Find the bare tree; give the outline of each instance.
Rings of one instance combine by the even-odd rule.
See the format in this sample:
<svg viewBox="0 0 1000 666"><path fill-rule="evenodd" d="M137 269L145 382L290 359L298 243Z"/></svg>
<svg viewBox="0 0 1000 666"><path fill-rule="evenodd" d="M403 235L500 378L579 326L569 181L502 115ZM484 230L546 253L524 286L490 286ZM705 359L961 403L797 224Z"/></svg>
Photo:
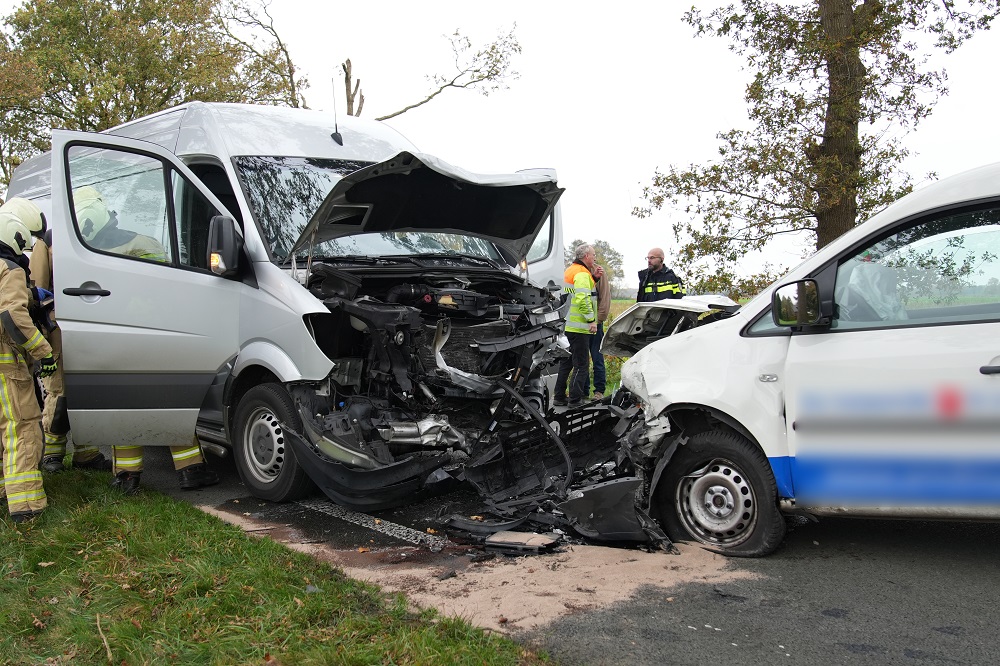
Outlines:
<svg viewBox="0 0 1000 666"><path fill-rule="evenodd" d="M448 74L435 74L427 77L434 87L424 98L397 111L376 118L376 120L386 120L428 103L447 89L477 89L483 96L502 89L509 89L508 80L519 78L519 73L511 69L512 59L523 50L515 37L516 23L507 33L501 32L497 39L474 52L471 40L456 30L449 38L453 54L454 71ZM348 58L343 65L348 115L360 116L364 98L360 90L360 79L352 80L351 62ZM353 111L355 98L360 100L357 109Z"/></svg>
<svg viewBox="0 0 1000 666"><path fill-rule="evenodd" d="M358 78L354 83L353 90L351 85L352 75L352 64L349 58L342 64L342 68L345 78L345 86L347 101L347 114L353 116L360 116L364 103L364 96L360 89L361 82ZM356 99L358 103L356 111L354 106Z"/></svg>
<svg viewBox="0 0 1000 666"><path fill-rule="evenodd" d="M293 62L286 43L282 40L275 27L273 18L269 11L270 0L262 0L252 7L241 0L229 0L219 7L219 17L224 33L245 52L244 61L247 67L258 69L263 78L278 79L282 84L273 103L299 108L306 108L303 92L308 86L307 78L298 76L298 69Z"/></svg>

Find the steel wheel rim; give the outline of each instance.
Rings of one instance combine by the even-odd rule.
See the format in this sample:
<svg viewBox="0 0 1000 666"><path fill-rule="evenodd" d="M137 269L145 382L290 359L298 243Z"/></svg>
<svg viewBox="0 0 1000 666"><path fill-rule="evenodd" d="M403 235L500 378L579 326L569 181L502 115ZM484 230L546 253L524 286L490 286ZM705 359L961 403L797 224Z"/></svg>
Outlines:
<svg viewBox="0 0 1000 666"><path fill-rule="evenodd" d="M716 459L704 467L685 476L678 485L675 501L678 516L689 533L700 542L718 547L733 547L745 542L753 533L758 517L757 502L753 488L742 469L728 460Z"/></svg>
<svg viewBox="0 0 1000 666"><path fill-rule="evenodd" d="M250 473L255 480L264 483L273 483L282 469L285 453L285 439L279 421L271 410L265 407L258 407L251 413L244 431L242 454Z"/></svg>

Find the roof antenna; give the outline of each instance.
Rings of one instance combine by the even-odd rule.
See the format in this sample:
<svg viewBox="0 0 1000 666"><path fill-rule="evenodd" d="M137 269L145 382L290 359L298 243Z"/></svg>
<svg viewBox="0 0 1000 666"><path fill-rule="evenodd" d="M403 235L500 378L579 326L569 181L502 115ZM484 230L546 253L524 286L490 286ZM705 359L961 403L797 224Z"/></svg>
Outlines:
<svg viewBox="0 0 1000 666"><path fill-rule="evenodd" d="M339 131L337 119L336 100L337 93L336 88L336 78L331 79L333 91L334 114L335 124L335 131L331 134L331 138L339 145L343 147L344 143L343 138Z"/></svg>

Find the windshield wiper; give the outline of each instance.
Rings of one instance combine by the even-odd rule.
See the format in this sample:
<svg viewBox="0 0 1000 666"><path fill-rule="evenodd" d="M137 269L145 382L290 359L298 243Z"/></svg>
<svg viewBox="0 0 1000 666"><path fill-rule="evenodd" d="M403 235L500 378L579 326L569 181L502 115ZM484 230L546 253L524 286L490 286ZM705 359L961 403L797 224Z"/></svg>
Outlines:
<svg viewBox="0 0 1000 666"><path fill-rule="evenodd" d="M375 263L381 258L365 255L312 255L312 262L321 261L336 261L334 260L352 261L362 263ZM308 260L308 255L298 254L294 256L297 263L304 266ZM290 264L292 257L288 255L281 263L282 266Z"/></svg>
<svg viewBox="0 0 1000 666"><path fill-rule="evenodd" d="M449 252L444 252L440 253L422 253L411 258L415 263L422 259L462 259L474 262L479 264L483 264L499 270L503 270L502 266L493 260L485 257L470 254Z"/></svg>

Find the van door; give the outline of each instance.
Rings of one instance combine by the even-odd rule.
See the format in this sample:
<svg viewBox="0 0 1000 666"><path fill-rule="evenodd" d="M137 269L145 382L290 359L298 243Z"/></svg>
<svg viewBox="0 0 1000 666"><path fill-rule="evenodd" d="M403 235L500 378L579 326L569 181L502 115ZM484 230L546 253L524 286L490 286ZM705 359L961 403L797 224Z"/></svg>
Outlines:
<svg viewBox="0 0 1000 666"><path fill-rule="evenodd" d="M563 225L561 213L561 203L557 202L548 219L541 228L526 255L528 278L540 287L553 287L561 289L566 266L564 257L563 238ZM555 170L546 168L521 170L517 173L542 173L556 177Z"/></svg>
<svg viewBox="0 0 1000 666"><path fill-rule="evenodd" d="M885 508L919 508L922 514L960 509L965 516L995 509L1000 503L1000 263L1000 207L993 207L934 215L883 234L839 260L834 291L834 319L827 333L795 332L790 341L786 365L787 417L796 498L802 505Z"/></svg>
<svg viewBox="0 0 1000 666"><path fill-rule="evenodd" d="M53 240L56 315L63 334L67 404L74 442L79 445L175 445L189 443L208 388L238 350L238 314L242 282L222 278L210 272L207 254L208 226L212 216L230 213L170 151L145 141L90 133L54 131L52 156Z"/></svg>

